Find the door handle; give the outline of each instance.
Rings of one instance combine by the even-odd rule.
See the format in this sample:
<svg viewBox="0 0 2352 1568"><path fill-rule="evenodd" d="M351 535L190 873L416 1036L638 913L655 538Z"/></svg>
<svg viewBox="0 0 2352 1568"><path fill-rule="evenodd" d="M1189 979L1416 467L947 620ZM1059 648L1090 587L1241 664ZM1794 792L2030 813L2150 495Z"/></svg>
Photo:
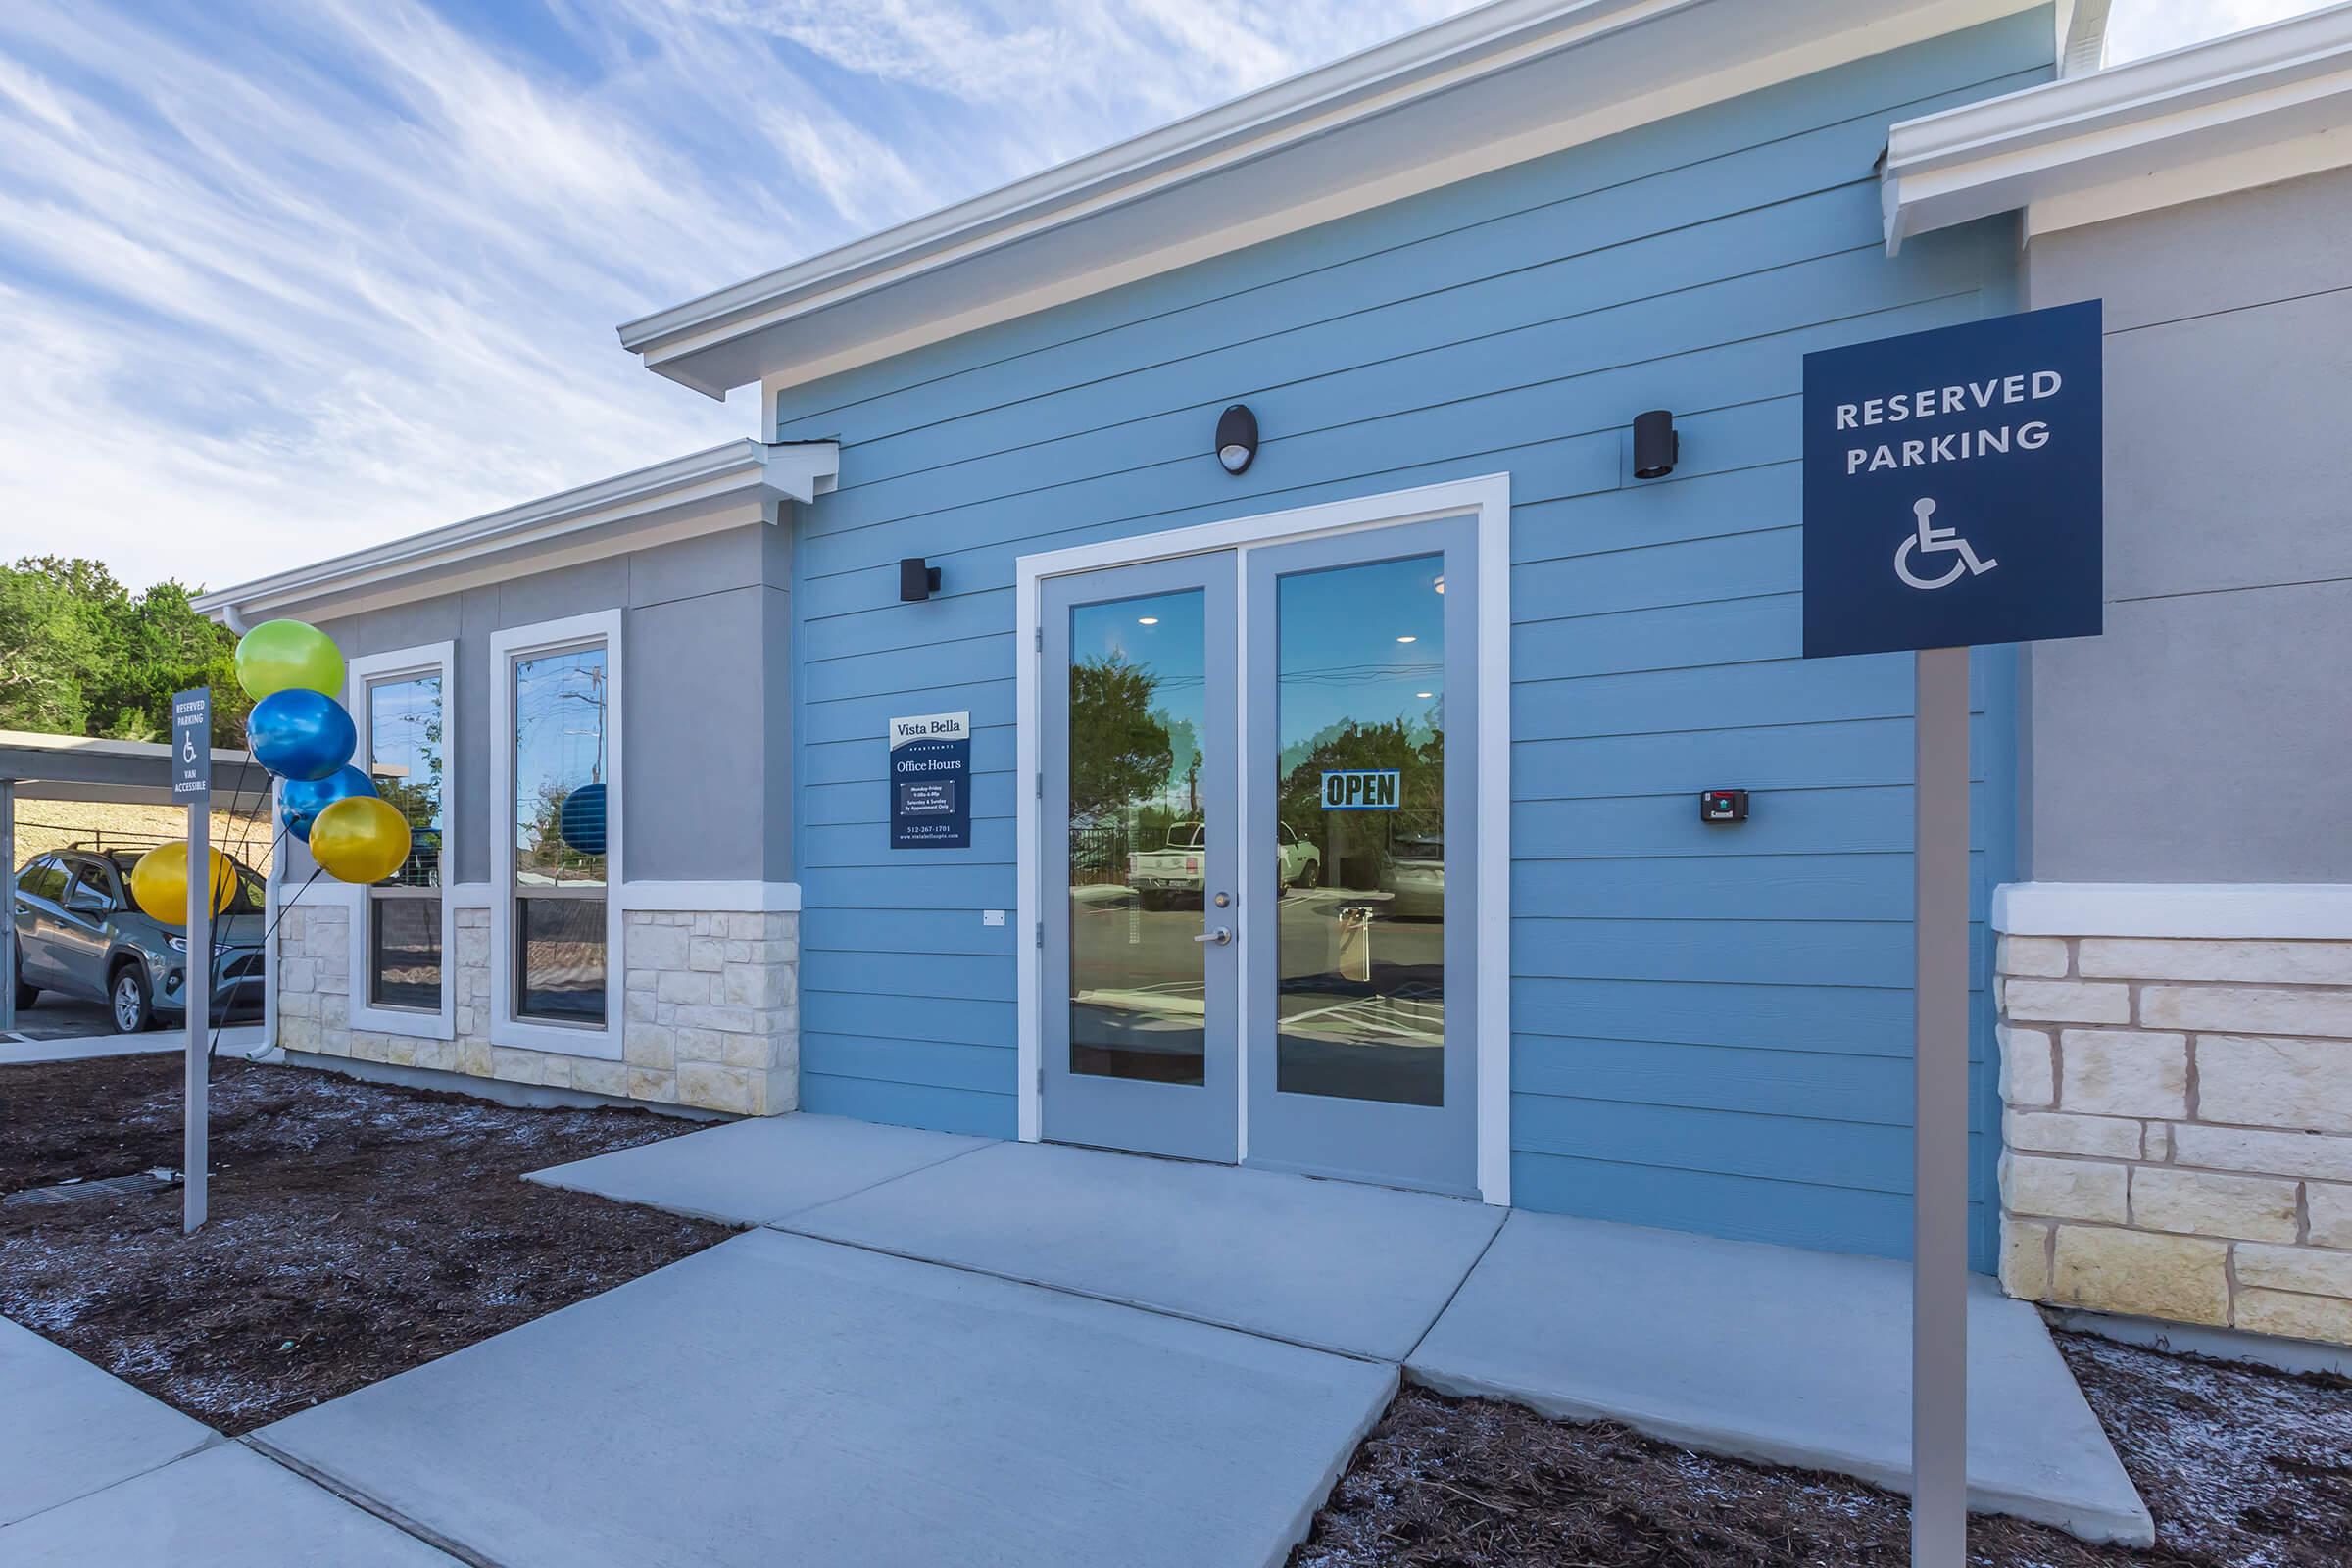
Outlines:
<svg viewBox="0 0 2352 1568"><path fill-rule="evenodd" d="M1192 940L1199 944L1228 945L1232 940L1232 933L1229 928L1220 926L1210 931L1196 935Z"/></svg>

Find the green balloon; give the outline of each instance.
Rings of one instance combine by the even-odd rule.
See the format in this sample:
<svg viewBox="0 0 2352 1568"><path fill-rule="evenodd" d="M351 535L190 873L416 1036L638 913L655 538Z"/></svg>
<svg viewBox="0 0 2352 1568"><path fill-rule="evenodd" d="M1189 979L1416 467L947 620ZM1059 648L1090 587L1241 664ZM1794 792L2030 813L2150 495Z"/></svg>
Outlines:
<svg viewBox="0 0 2352 1568"><path fill-rule="evenodd" d="M273 619L256 625L240 639L234 658L236 675L244 691L257 702L276 692L292 689L310 690L339 698L345 684L345 661L333 641L314 626L293 619Z"/></svg>

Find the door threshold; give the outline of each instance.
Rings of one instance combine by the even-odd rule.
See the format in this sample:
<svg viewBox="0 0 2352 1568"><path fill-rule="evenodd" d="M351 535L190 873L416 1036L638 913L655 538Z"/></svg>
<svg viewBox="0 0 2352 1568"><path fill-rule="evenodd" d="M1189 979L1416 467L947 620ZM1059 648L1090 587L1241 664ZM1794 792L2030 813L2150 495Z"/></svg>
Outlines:
<svg viewBox="0 0 2352 1568"><path fill-rule="evenodd" d="M1396 1192L1478 1201L1482 1197L1474 1186L1418 1185L1385 1178L1373 1174L1287 1163L1251 1157L1236 1161L1144 1151L1047 1136L1036 1141L1041 1145L1108 1153L1127 1157L1218 1168L1257 1171Z"/></svg>

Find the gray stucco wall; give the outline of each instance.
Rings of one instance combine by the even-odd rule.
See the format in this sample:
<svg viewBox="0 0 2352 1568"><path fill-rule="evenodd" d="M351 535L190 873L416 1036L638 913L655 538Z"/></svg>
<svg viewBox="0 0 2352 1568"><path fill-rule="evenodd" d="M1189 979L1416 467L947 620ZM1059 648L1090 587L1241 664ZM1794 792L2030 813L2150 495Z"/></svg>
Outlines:
<svg viewBox="0 0 2352 1568"><path fill-rule="evenodd" d="M456 643L453 784L458 809L455 880L487 881L490 838L490 639L496 631L617 607L623 609L624 877L634 880L791 880L789 527L755 524L320 623L351 659L449 639ZM297 854L288 868L307 875L308 861Z"/></svg>
<svg viewBox="0 0 2352 1568"><path fill-rule="evenodd" d="M2028 251L2028 297L2035 308L2103 295L2106 326L2106 635L2035 646L2030 653L2024 864L2035 880L2352 882L2352 837L2343 813L2344 781L2352 775L2352 170L2338 172L2036 238Z"/></svg>

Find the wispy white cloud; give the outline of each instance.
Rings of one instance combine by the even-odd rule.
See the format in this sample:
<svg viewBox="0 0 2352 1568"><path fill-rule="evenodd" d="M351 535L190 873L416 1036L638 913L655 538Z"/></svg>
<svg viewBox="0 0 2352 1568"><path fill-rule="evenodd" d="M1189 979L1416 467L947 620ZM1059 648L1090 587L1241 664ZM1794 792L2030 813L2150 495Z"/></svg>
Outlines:
<svg viewBox="0 0 2352 1568"><path fill-rule="evenodd" d="M160 8L23 0L0 10L0 300L16 339L0 370L0 551L99 554L128 579L234 580L499 506L748 431L746 400L724 410L646 373L613 341L613 323L968 194L1448 10L1448 0L1306 4L1250 52L1141 10L1113 17L1089 4L995 9L890 0L839 26L819 8L709 0L558 0L543 33L491 35L416 0L267 0L250 8Z"/></svg>
<svg viewBox="0 0 2352 1568"><path fill-rule="evenodd" d="M2320 9L2325 0L2115 0L2108 31L2108 61L2112 64L2164 52L2183 45Z"/></svg>
<svg viewBox="0 0 2352 1568"><path fill-rule="evenodd" d="M14 338L0 376L0 555L55 550L98 555L138 584L166 575L221 584L456 518L747 432L747 400L723 409L645 372L614 344L612 324L1012 178L1464 8L1459 0L557 0L462 17L421 0L223 0L202 7L156 7L125 0L14 0L0 9L0 302ZM2114 33L2121 57L2304 9L2289 0L2117 0Z"/></svg>

